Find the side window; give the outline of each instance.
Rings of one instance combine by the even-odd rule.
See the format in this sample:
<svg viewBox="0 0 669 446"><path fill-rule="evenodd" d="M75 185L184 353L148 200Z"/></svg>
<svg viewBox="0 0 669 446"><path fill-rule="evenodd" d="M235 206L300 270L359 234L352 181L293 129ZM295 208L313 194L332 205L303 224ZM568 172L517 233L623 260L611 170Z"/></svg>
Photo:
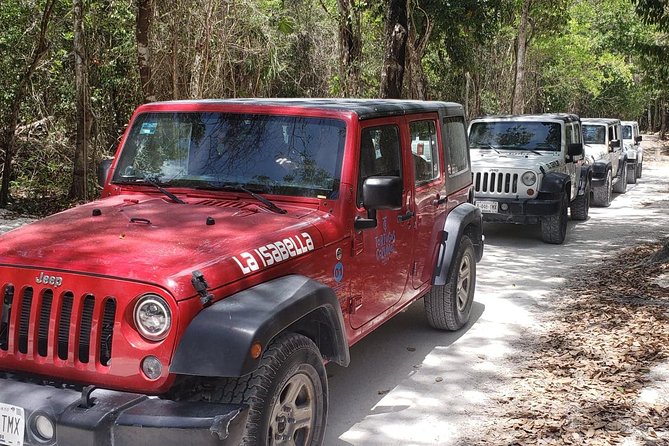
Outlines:
<svg viewBox="0 0 669 446"><path fill-rule="evenodd" d="M410 123L411 145L416 184L426 183L439 177L439 155L437 147L437 143L436 126L434 121L418 121Z"/></svg>
<svg viewBox="0 0 669 446"><path fill-rule="evenodd" d="M613 126L609 126L608 129L609 141L611 141L616 139L615 134L614 128Z"/></svg>
<svg viewBox="0 0 669 446"><path fill-rule="evenodd" d="M565 140L567 144L573 143L573 125L569 123L565 125Z"/></svg>
<svg viewBox="0 0 669 446"><path fill-rule="evenodd" d="M576 123L574 125L573 123L574 133L573 142L576 143L581 143L582 141L582 133L580 124Z"/></svg>
<svg viewBox="0 0 669 446"><path fill-rule="evenodd" d="M465 118L458 116L444 118L444 124L446 131L446 140L444 146L444 150L449 152L445 158L447 161L446 169L449 176L453 176L468 169L469 165L469 154L467 148L466 129L464 119Z"/></svg>
<svg viewBox="0 0 669 446"><path fill-rule="evenodd" d="M393 125L382 125L384 126L372 127L363 129L361 134L360 149L360 165L358 183L357 202L362 204L362 185L365 179L372 176L401 176L401 164L399 130L397 126Z"/></svg>

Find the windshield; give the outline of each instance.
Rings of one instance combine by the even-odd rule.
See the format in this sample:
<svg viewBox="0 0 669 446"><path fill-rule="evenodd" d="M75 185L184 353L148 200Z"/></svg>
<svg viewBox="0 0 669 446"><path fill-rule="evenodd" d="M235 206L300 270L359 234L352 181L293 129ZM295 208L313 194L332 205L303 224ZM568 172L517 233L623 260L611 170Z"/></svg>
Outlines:
<svg viewBox="0 0 669 446"><path fill-rule="evenodd" d="M498 122L474 122L471 127L469 138L471 148L513 149L520 150L538 150L561 151L561 124L549 122L496 121Z"/></svg>
<svg viewBox="0 0 669 446"><path fill-rule="evenodd" d="M112 181L116 183L140 181L149 178L163 186L179 186L208 188L229 185L246 185L258 191L277 194L333 198L338 191L346 130L344 121L320 118L206 112L208 113L149 113L138 116L131 128Z"/></svg>
<svg viewBox="0 0 669 446"><path fill-rule="evenodd" d="M623 128L623 139L632 139L632 126L628 125L624 125Z"/></svg>
<svg viewBox="0 0 669 446"><path fill-rule="evenodd" d="M585 144L606 144L606 126L602 125L583 125L582 128L584 140Z"/></svg>

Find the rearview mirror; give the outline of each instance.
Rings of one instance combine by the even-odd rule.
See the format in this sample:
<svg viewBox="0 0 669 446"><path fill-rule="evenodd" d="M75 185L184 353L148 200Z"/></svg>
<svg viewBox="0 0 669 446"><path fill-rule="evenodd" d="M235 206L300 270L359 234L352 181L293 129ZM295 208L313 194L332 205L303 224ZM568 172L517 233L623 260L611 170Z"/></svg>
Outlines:
<svg viewBox="0 0 669 446"><path fill-rule="evenodd" d="M110 159L105 159L101 161L98 167L97 172L97 177L98 185L102 187L105 185L109 171L113 162L113 158L108 158Z"/></svg>
<svg viewBox="0 0 669 446"><path fill-rule="evenodd" d="M376 210L397 210L402 208L402 201L403 183L401 177L389 176L374 176L366 179L362 186L362 203L368 214L367 218L357 217L354 226L357 229L367 229L377 227Z"/></svg>
<svg viewBox="0 0 669 446"><path fill-rule="evenodd" d="M582 143L570 143L567 147L567 154L568 156L574 158L572 157L584 156L584 148Z"/></svg>

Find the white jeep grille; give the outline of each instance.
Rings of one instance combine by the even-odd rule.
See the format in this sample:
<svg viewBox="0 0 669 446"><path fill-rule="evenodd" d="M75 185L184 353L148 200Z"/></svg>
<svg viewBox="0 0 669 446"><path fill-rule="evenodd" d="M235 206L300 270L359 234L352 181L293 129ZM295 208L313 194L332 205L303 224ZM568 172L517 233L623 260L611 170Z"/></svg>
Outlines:
<svg viewBox="0 0 669 446"><path fill-rule="evenodd" d="M518 185L519 175L516 173L494 172L474 172L474 184L476 193L507 194L516 194L518 190Z"/></svg>

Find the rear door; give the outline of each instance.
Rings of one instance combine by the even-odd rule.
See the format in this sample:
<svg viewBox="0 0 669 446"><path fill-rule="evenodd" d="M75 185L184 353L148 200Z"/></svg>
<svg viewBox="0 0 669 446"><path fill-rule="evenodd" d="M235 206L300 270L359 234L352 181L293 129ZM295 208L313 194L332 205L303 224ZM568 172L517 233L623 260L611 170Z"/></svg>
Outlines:
<svg viewBox="0 0 669 446"><path fill-rule="evenodd" d="M413 245L412 285L414 289L419 289L426 285L431 279L430 263L433 257L438 231L435 227L439 214L444 213L447 205L447 195L444 185L444 165L439 117L437 113L414 115L408 117L408 128L411 140L411 173L414 190L414 198L416 213L415 229Z"/></svg>

